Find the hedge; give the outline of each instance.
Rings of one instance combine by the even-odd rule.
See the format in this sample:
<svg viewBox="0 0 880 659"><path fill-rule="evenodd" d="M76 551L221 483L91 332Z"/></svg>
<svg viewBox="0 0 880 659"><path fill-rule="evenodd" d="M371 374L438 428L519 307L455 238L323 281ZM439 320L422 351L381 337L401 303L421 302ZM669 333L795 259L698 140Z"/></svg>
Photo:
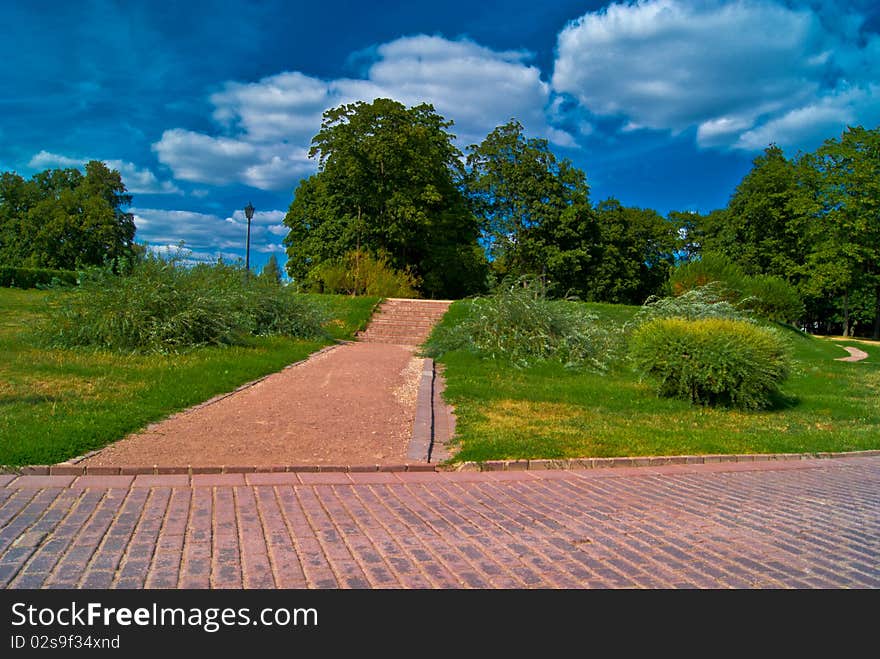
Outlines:
<svg viewBox="0 0 880 659"><path fill-rule="evenodd" d="M75 286L78 282L78 275L77 271L36 268L29 268L0 266L0 287L13 287L25 289L53 285L62 285Z"/></svg>

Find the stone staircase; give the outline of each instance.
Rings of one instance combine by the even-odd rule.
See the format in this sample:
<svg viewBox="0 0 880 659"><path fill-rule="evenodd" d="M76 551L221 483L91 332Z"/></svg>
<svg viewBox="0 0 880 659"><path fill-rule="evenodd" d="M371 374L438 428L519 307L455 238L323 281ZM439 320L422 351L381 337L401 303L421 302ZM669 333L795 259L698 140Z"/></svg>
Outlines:
<svg viewBox="0 0 880 659"><path fill-rule="evenodd" d="M421 345L427 338L433 327L447 311L452 301L391 298L387 298L374 314L368 327L356 336L359 341L415 346Z"/></svg>

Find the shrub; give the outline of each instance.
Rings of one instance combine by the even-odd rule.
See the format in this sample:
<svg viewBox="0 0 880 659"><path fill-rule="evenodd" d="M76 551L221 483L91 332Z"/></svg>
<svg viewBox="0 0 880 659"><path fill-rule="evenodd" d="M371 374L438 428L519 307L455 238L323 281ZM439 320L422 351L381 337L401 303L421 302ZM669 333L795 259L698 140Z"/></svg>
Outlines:
<svg viewBox="0 0 880 659"><path fill-rule="evenodd" d="M657 381L659 396L680 398L702 405L727 405L744 409L761 409L770 405L779 385L790 371L790 358L787 344L777 332L740 320L721 318L705 318L694 320L678 318L657 318L638 327L631 338L630 355L636 369L642 376Z"/></svg>
<svg viewBox="0 0 880 659"><path fill-rule="evenodd" d="M76 286L78 278L77 271L50 269L13 267L1 266L0 271L0 287L13 287L25 289L49 286Z"/></svg>
<svg viewBox="0 0 880 659"><path fill-rule="evenodd" d="M167 261L157 257L146 257L126 275L115 275L108 270L93 270L84 275L80 287L65 298L59 306L50 310L40 333L49 344L62 347L85 346L140 352L171 352L195 346L242 343L249 335L280 334L304 338L325 336L322 326L323 315L289 290L267 283L247 274L242 267L222 264L186 267L174 260Z"/></svg>
<svg viewBox="0 0 880 659"><path fill-rule="evenodd" d="M794 322L804 314L803 302L796 288L780 277L766 275L748 276L738 266L725 257L706 253L700 260L680 265L671 272L667 287L672 296L682 296L692 291L709 286L715 286L720 296L719 301L726 301L754 314L772 320L782 322Z"/></svg>
<svg viewBox="0 0 880 659"><path fill-rule="evenodd" d="M704 286L713 282L719 282L728 292L731 296L728 301L735 300L743 289L745 280L747 276L741 268L724 256L706 253L702 255L700 259L681 264L671 271L668 282L669 292L674 296L679 296L691 290Z"/></svg>
<svg viewBox="0 0 880 659"><path fill-rule="evenodd" d="M387 297L415 298L419 296L417 290L419 283L417 278L409 271L394 270L385 255L375 256L363 251L351 251L343 258L337 261L322 263L311 270L308 275L310 291L316 292Z"/></svg>
<svg viewBox="0 0 880 659"><path fill-rule="evenodd" d="M594 324L595 317L586 313L581 305L573 302L548 300L546 294L546 287L537 279L520 279L515 283L502 285L495 294L471 300L464 316L457 323L443 323L435 329L426 345L426 354L435 357L454 350L467 350L486 358L504 359L518 366L527 366L537 361L550 360L572 367L588 366L600 368L604 365L604 349L608 340L608 333Z"/></svg>
<svg viewBox="0 0 880 659"><path fill-rule="evenodd" d="M756 314L774 321L793 323L803 316L805 312L803 301L796 288L781 278L768 275L761 275L746 278L741 305Z"/></svg>

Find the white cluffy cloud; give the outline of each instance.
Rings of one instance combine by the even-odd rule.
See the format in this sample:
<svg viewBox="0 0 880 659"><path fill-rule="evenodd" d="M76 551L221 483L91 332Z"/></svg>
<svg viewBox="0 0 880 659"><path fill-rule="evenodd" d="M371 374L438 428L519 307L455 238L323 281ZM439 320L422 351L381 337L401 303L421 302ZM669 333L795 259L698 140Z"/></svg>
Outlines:
<svg viewBox="0 0 880 659"><path fill-rule="evenodd" d="M119 171L128 193L153 194L181 194L181 190L171 181L160 181L156 175L148 169L139 167L133 163L116 159L87 158L75 158L42 150L33 156L27 166L36 169L55 167L73 167L82 168L84 164L92 160L102 161L111 169Z"/></svg>
<svg viewBox="0 0 880 659"><path fill-rule="evenodd" d="M325 80L297 72L283 72L252 83L229 82L210 98L214 108L213 116L224 134L215 136L181 129L167 130L153 147L161 162L169 166L178 179L213 184L241 182L267 191L293 187L298 178L315 170L315 163L307 157L311 138L319 131L324 110L345 103L388 97L408 105L430 102L441 115L456 122L452 129L462 146L478 142L495 127L516 116L531 134L541 136L561 145L573 145L572 136L549 125L545 111L552 95L538 68L528 63L529 55L522 52L497 52L466 39L450 40L440 37L420 35L402 38L370 49L371 63L363 77Z"/></svg>
<svg viewBox="0 0 880 659"><path fill-rule="evenodd" d="M183 241L187 249L203 258L211 258L234 253L230 250L243 250L246 242L247 221L242 210L237 210L231 216L223 217L217 215L192 211L143 208L132 208L139 241L147 242L155 250L175 249ZM283 224L284 210L255 211L251 224L251 250L261 252L284 252L281 240L288 230Z"/></svg>
<svg viewBox="0 0 880 659"><path fill-rule="evenodd" d="M872 82L880 71L880 38L875 34L866 39L858 34L864 18L768 0L643 0L630 4L612 4L600 11L591 12L568 24L559 35L552 83L554 91L570 95L594 115L623 117L628 127L678 131L695 128L699 145L750 149L766 147L767 140L797 145L840 131L849 120L879 121L877 88Z"/></svg>

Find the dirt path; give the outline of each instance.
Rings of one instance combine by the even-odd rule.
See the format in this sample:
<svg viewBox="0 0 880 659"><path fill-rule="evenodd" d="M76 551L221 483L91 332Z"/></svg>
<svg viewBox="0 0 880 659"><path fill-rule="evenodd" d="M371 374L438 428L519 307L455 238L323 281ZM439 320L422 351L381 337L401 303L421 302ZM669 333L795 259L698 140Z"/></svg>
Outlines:
<svg viewBox="0 0 880 659"><path fill-rule="evenodd" d="M303 363L272 375L248 388L210 404L174 416L113 444L79 464L91 466L141 466L148 465L203 466L245 466L327 464L339 465L404 463L413 425L416 397L423 360L414 356L414 348L400 345L352 342L318 354Z"/></svg>
<svg viewBox="0 0 880 659"><path fill-rule="evenodd" d="M848 346L840 346L849 353L850 356L835 359L838 361L853 362L860 361L865 359L869 357L868 353L867 353L860 349L854 347Z"/></svg>

